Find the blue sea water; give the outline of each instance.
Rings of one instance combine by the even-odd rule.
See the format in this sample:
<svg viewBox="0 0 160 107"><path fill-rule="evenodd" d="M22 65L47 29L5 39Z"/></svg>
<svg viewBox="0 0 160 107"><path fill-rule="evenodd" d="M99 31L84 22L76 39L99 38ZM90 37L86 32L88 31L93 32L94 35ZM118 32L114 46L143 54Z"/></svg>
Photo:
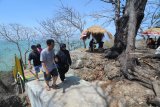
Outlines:
<svg viewBox="0 0 160 107"><path fill-rule="evenodd" d="M14 65L15 58L14 60L15 53L18 56L20 56L17 48L15 44L4 40L0 40L0 71L11 71ZM72 46L70 46L71 50L73 50L77 48L83 47L83 45L82 41L78 40L74 40L72 41L71 42ZM24 55L25 51L28 47L28 46L25 41L22 41L20 44L22 51L23 58L24 60ZM41 47L44 48L46 47L45 42L46 41L37 41L39 40L36 41L32 43L30 43L32 44L30 45L39 43L43 46ZM55 50L57 51L59 48L57 44L56 43ZM27 57L28 55L30 53L27 53Z"/></svg>

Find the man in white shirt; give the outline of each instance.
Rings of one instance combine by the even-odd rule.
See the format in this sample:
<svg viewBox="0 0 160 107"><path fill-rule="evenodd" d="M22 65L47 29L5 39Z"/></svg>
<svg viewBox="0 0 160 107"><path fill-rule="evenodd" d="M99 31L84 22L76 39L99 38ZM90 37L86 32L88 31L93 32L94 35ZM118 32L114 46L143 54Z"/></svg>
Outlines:
<svg viewBox="0 0 160 107"><path fill-rule="evenodd" d="M51 78L53 78L53 82L52 87L54 88L58 88L58 86L56 84L57 79L58 75L58 70L54 60L55 55L54 48L54 41L53 39L49 39L46 41L47 47L48 48L43 49L41 53L40 59L42 63L42 67L44 72L44 76L47 86L48 87L46 87L49 92L50 90L49 82Z"/></svg>

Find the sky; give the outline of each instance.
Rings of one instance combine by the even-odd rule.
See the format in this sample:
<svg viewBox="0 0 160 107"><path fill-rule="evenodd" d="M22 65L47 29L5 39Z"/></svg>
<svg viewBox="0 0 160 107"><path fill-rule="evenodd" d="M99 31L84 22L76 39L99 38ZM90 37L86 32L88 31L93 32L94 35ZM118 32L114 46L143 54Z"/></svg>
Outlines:
<svg viewBox="0 0 160 107"><path fill-rule="evenodd" d="M111 10L113 7L111 4L105 3L99 0L0 0L0 24L4 24L17 23L22 25L25 26L34 28L39 26L39 22L48 18L50 18L54 17L62 3L63 3L63 5L72 7L73 8L77 11L81 13L83 15L88 15L97 11L101 11L105 9ZM100 22L92 19L94 18L88 17L90 18L86 18L86 25L85 29L95 24L102 24L103 20ZM115 31L115 27L113 22L109 25L104 27L114 35ZM110 12L106 13L111 16L114 16ZM157 1L155 0L149 0L152 1Z"/></svg>
<svg viewBox="0 0 160 107"><path fill-rule="evenodd" d="M112 8L112 5L106 5L106 3L102 2L99 0L61 0L0 0L0 24L3 24L16 23L24 25L24 26L33 27L39 26L38 22L47 18L55 17L54 16L55 14L61 5L61 1L65 6L69 6L72 7L79 12L84 15L92 13L96 11L99 11L107 7ZM97 22L92 22L89 20L87 20L87 24L90 25L91 25Z"/></svg>

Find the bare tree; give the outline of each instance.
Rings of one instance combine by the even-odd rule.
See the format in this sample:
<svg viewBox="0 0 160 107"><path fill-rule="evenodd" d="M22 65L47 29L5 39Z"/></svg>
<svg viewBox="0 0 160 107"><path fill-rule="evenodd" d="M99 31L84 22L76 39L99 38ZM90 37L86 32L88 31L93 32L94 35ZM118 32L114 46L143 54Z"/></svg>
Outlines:
<svg viewBox="0 0 160 107"><path fill-rule="evenodd" d="M62 7L59 9L58 13L57 17L58 15L58 18L64 21L69 25L67 26L71 26L75 28L81 33L83 32L85 24L85 21L81 14L77 11L70 7L64 6L62 3ZM83 40L84 46L85 49L86 47L85 40L84 42Z"/></svg>
<svg viewBox="0 0 160 107"><path fill-rule="evenodd" d="M124 53L124 57L123 57L124 59L119 62L121 62L123 66L122 65L122 70L124 74L124 76L127 76L127 78L131 79L132 78L128 76L128 72L129 67L135 66L134 65L133 60L132 60L134 57L134 55L130 53L134 53L135 49L135 41L136 25L137 21L136 16L134 5L134 2L133 1L129 1L128 3L129 7L128 9L129 13L129 18L128 27L128 31L127 36L128 36L127 40L127 44L126 51ZM129 62L130 60L130 64Z"/></svg>
<svg viewBox="0 0 160 107"><path fill-rule="evenodd" d="M70 39L74 34L76 30L73 26L71 26L64 20L58 19L57 17L53 17L55 18L48 19L41 22L40 24L44 30L43 34L45 31L45 35L49 35L50 38L52 38L59 44L63 42L65 42L67 44L69 51L70 49ZM41 32L42 34L42 30L38 30Z"/></svg>
<svg viewBox="0 0 160 107"><path fill-rule="evenodd" d="M111 57L109 58L113 57L112 58L118 57L118 55L122 53L124 51L125 51L127 44L127 39L128 27L129 13L128 8L129 10L129 0L126 0L126 3L123 14L118 20L117 22L118 24L117 23L118 27L117 26L118 30L117 32L116 30L115 36L114 45L108 53L107 51L106 57ZM141 23L144 16L144 12L147 1L148 0L134 0L134 4L137 21L136 26L136 35ZM116 52L117 53L116 55L114 53ZM115 55L115 56L113 56L111 55Z"/></svg>
<svg viewBox="0 0 160 107"><path fill-rule="evenodd" d="M143 18L142 23L140 27L140 34L144 31L142 30L149 28L158 26L158 24L160 21L160 0L154 0L152 1L148 1L146 6L145 13L146 13L144 19Z"/></svg>
<svg viewBox="0 0 160 107"><path fill-rule="evenodd" d="M71 50L70 47L70 38L73 37L74 33L75 35L76 29L74 27L70 26L64 21L63 23L63 20L61 24L64 28L65 27L63 31L63 34L67 45L69 50Z"/></svg>
<svg viewBox="0 0 160 107"><path fill-rule="evenodd" d="M118 21L120 17L122 12L121 12L124 8L123 4L119 2L121 1L119 0L99 0L104 2L110 4L112 4L113 8L109 9L111 8L105 8L101 11L97 12L95 12L92 14L91 15L92 17L98 20L100 20L104 19L104 21L102 25L106 25L104 26L108 25L106 26L110 25L111 22L114 22L115 23L116 31L118 30L118 25L119 27L118 22Z"/></svg>
<svg viewBox="0 0 160 107"><path fill-rule="evenodd" d="M27 53L30 47L30 44L32 39L31 39L33 36L34 35L29 28L23 26L18 24L10 24L8 25L0 25L0 35L1 37L9 42L10 42L16 45L17 48L21 59L23 58L22 51L22 47L25 43L26 41L27 47L25 54L26 53Z"/></svg>
<svg viewBox="0 0 160 107"><path fill-rule="evenodd" d="M43 34L45 31L45 35L50 35L48 36L52 38L59 44L60 44L62 40L63 33L65 29L64 26L61 25L59 21L60 20L58 20L54 18L50 18L52 19L47 19L39 23L44 30L43 31L44 31ZM41 32L42 32L42 31L38 30Z"/></svg>
<svg viewBox="0 0 160 107"><path fill-rule="evenodd" d="M36 33L33 29L27 28L25 28L24 35L25 35L25 39L26 43L25 46L24 59L24 64L26 68L27 62L27 54L29 51L31 47L31 43L35 42L35 38L37 34Z"/></svg>
<svg viewBox="0 0 160 107"><path fill-rule="evenodd" d="M108 52L111 52L110 55L112 55L112 53L111 51L120 51L119 53L121 54L118 59L119 59L121 67L121 70L124 77L130 80L136 81L143 85L144 86L151 89L155 92L155 98L147 99L149 104L152 104L156 106L160 106L160 94L158 82L156 79L152 79L148 77L141 72L138 72L138 68L137 70L136 67L138 60L134 57L135 45L135 39L136 35L141 23L144 16L144 11L147 1L148 0L127 0L126 3L125 10L123 16L118 20L119 22L119 28L118 33L116 30L115 39L115 43L113 48ZM151 25L155 24L154 23L154 22L151 18Z"/></svg>

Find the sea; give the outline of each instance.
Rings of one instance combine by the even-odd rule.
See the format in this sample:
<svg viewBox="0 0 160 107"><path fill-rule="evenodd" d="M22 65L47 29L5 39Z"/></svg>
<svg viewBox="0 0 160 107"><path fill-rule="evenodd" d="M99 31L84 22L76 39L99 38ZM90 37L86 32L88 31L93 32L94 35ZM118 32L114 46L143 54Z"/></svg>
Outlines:
<svg viewBox="0 0 160 107"><path fill-rule="evenodd" d="M17 46L13 43L9 42L5 40L0 40L0 71L12 71L13 68L15 63L15 55L19 57L20 57L20 56ZM82 48L83 46L83 42L80 40L71 40L70 42L69 49L70 47L70 51L74 50L78 48ZM22 51L23 59L24 61L24 56L25 50L29 49L28 48L28 45L26 41L22 41L21 40L20 45ZM45 49L46 45L45 41L39 40L37 40L35 41L29 44L31 44L31 45L39 43L40 43L43 49L44 47ZM58 51L59 49L59 48L58 44L55 44L55 51ZM27 56L27 60L28 58L29 52L31 52L31 49L30 49L26 56ZM88 42L87 40L86 42Z"/></svg>

